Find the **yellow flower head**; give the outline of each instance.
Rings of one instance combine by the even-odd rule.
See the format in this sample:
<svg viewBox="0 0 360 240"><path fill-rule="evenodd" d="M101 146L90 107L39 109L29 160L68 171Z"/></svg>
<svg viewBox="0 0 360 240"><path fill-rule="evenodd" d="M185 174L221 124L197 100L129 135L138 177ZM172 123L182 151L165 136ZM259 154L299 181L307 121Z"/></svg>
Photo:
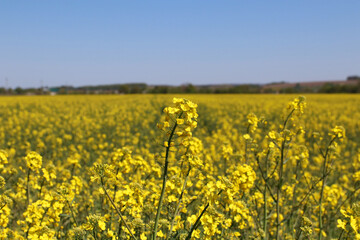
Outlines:
<svg viewBox="0 0 360 240"><path fill-rule="evenodd" d="M299 97L294 99L293 101L289 103L288 108L291 109L299 111L300 114L303 114L304 112L304 110L306 106L306 98L303 96L299 96Z"/></svg>
<svg viewBox="0 0 360 240"><path fill-rule="evenodd" d="M249 132L254 132L258 126L259 119L257 117L254 113L251 113L247 115L247 118L249 126Z"/></svg>
<svg viewBox="0 0 360 240"><path fill-rule="evenodd" d="M98 227L99 228L104 231L106 228L106 221L105 217L94 214L93 214L86 217L87 221L82 227L83 229L92 231L93 229Z"/></svg>
<svg viewBox="0 0 360 240"><path fill-rule="evenodd" d="M42 156L39 154L33 151L30 151L25 158L27 167L33 171L39 172L38 171L42 165Z"/></svg>
<svg viewBox="0 0 360 240"><path fill-rule="evenodd" d="M256 178L256 175L253 169L249 165L245 164L241 165L239 165L232 174L231 180L233 184L241 190L244 191L246 191L252 188Z"/></svg>
<svg viewBox="0 0 360 240"><path fill-rule="evenodd" d="M173 100L174 106L164 108L163 112L166 114L163 122L156 124L158 128L166 132L171 132L171 129L175 127L178 129L175 134L179 137L183 137L192 136L192 130L197 127L197 118L198 116L196 108L197 108L197 104L185 99L181 98L174 98Z"/></svg>
<svg viewBox="0 0 360 240"><path fill-rule="evenodd" d="M8 155L6 151L2 150L0 150L0 169L1 169L5 166L3 165L8 163L8 158L7 160Z"/></svg>
<svg viewBox="0 0 360 240"><path fill-rule="evenodd" d="M5 180L1 175L0 177L0 188L3 188L5 185Z"/></svg>
<svg viewBox="0 0 360 240"><path fill-rule="evenodd" d="M338 139L345 138L345 128L341 126L335 126L331 131L331 133L329 133L330 136L340 138Z"/></svg>

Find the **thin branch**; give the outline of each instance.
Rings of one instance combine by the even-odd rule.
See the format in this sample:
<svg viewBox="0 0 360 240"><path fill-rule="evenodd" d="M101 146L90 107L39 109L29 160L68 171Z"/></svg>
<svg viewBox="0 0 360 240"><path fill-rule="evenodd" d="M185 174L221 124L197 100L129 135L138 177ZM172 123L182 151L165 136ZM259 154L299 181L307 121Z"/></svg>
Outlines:
<svg viewBox="0 0 360 240"><path fill-rule="evenodd" d="M104 185L104 182L102 176L101 178L101 184L104 191L107 197L108 198L115 209L117 213L121 219L121 221L122 221L129 232L132 238L137 239L133 234L131 231L130 227L127 224L121 213L108 193Z"/></svg>

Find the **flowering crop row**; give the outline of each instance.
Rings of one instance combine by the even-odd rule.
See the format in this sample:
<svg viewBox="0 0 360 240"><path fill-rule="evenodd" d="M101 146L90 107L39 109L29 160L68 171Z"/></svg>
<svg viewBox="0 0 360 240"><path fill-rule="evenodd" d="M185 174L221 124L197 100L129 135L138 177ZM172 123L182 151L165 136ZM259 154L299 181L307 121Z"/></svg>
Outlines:
<svg viewBox="0 0 360 240"><path fill-rule="evenodd" d="M230 239L360 239L360 97L356 95L311 95L306 98L288 95L193 95L170 98L166 95L134 95L122 96L1 97L0 107L0 239Z"/></svg>

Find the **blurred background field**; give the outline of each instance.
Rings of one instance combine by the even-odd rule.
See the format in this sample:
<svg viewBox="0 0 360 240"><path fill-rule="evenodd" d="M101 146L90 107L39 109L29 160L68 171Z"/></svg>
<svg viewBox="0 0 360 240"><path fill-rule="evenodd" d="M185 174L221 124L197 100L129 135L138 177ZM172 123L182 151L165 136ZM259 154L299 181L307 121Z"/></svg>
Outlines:
<svg viewBox="0 0 360 240"><path fill-rule="evenodd" d="M0 126L0 147L4 149L14 148L18 156L24 155L26 151L37 150L47 158L67 158L69 147L80 145L88 152L98 152L102 148L101 144L106 144L106 150L110 147L121 147L126 145L144 147L156 149L156 141L150 141L157 138L156 124L162 113L162 108L171 103L172 95L101 95L97 96L35 96L1 97L0 106L1 121ZM199 138L212 137L217 134L228 137L227 141L237 142L240 135L244 134L247 122L245 117L250 113L255 113L258 117L263 116L268 120L270 129L276 127L282 121L284 108L287 102L298 95L183 95L181 96L198 103L199 122L194 134ZM347 131L348 141L355 143L360 142L360 95L307 95L307 109L302 117L307 136L311 135L314 131L323 132L336 125L343 125Z"/></svg>

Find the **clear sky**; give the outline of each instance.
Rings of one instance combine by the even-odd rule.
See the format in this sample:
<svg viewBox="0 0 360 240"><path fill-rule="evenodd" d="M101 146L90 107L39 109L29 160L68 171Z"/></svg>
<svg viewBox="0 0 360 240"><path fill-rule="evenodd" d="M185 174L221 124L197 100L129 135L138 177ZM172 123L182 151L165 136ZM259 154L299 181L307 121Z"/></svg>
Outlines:
<svg viewBox="0 0 360 240"><path fill-rule="evenodd" d="M276 81L342 80L351 75L360 75L360 1L356 0L341 1L337 0L259 1L221 0L169 0L163 1L111 0L30 0L1 0L0 5L0 86L17 87L25 87L56 86L65 84L74 86L121 83L142 82L149 84L166 84L177 85L186 83L201 84L236 83L266 83Z"/></svg>

